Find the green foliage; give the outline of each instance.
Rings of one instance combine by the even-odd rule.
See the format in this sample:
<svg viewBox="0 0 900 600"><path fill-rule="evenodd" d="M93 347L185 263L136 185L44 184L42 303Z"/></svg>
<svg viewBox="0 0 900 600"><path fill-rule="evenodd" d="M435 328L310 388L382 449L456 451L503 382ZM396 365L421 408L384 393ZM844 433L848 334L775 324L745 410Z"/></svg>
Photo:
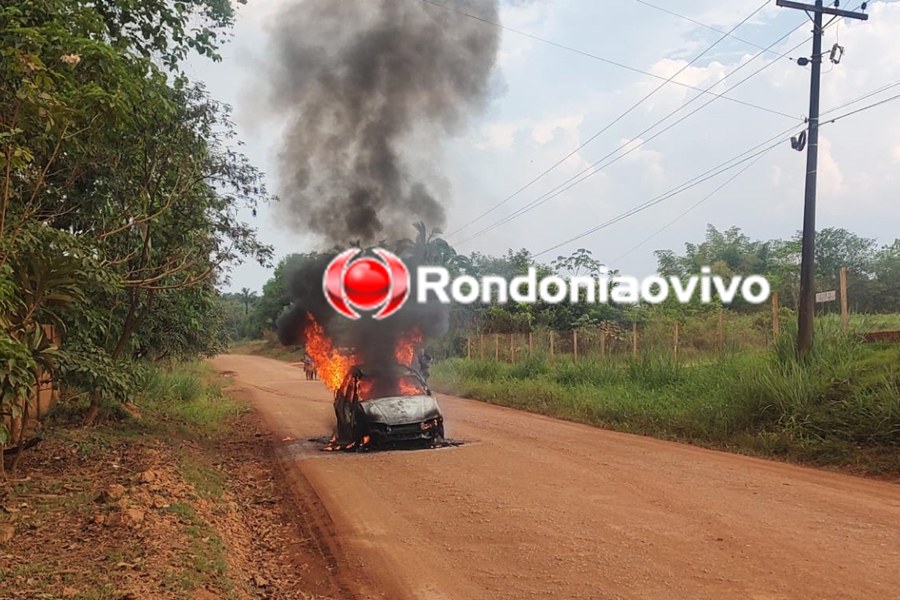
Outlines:
<svg viewBox="0 0 900 600"><path fill-rule="evenodd" d="M785 455L815 463L851 464L865 458L867 452L897 456L900 440L900 347L879 347L861 344L826 325L816 333L822 341L813 353L800 358L794 354L790 331L784 335L785 342L766 354L727 355L719 360L687 366L675 363L668 355L652 355L604 360L560 361L554 367L541 357L514 364L457 359L436 363L432 373L432 385L437 390L624 431L772 455Z"/></svg>
<svg viewBox="0 0 900 600"><path fill-rule="evenodd" d="M62 329L67 315L71 313L77 304L87 301L80 283L86 278L85 267L91 262L84 255L77 240L72 236L35 223L27 223L22 226L16 251L9 250L7 244L0 245L8 258L0 270L0 378L1 382L0 413L15 418L22 417L29 407L39 371L53 372L57 368L58 348L44 329L49 325ZM5 423L0 423L0 440L4 443L18 443L20 439L11 439Z"/></svg>
<svg viewBox="0 0 900 600"><path fill-rule="evenodd" d="M174 72L190 51L214 58L223 32L233 22L234 8L229 0L142 1L122 0L31 0L0 6L0 307L2 311L3 397L22 397L29 376L23 371L37 366L53 371L70 390L90 394L94 407L127 399L133 390L137 361L182 360L212 355L224 349L229 336L214 285L227 281L229 267L248 258L267 265L273 252L239 216L240 211L270 200L259 172L236 149L229 108L213 100L203 87ZM42 335L47 324L64 334L63 348L58 350ZM34 362L22 367L23 346Z"/></svg>
<svg viewBox="0 0 900 600"><path fill-rule="evenodd" d="M228 418L238 415L244 409L239 403L223 392L221 384L211 380L212 373L205 365L188 360L169 371L154 365L144 365L135 371L133 403L151 418L160 418L165 422L172 423L205 436L211 436L220 431Z"/></svg>
<svg viewBox="0 0 900 600"><path fill-rule="evenodd" d="M129 50L144 56L159 55L167 66L174 67L187 58L190 50L219 61L217 50L220 37L233 24L234 8L230 0L180 0L173 2L162 0L82 0L77 3L92 7L102 17L106 32L116 47L123 50ZM247 0L237 0L237 4L245 5Z"/></svg>

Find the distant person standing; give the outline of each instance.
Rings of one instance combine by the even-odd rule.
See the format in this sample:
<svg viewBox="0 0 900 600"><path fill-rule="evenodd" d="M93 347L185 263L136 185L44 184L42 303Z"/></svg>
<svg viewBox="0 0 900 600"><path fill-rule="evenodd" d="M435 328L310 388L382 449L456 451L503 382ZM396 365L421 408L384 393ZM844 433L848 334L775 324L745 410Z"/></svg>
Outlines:
<svg viewBox="0 0 900 600"><path fill-rule="evenodd" d="M424 348L419 358L419 371L426 383L427 383L430 375L430 365L433 359L431 356L426 353Z"/></svg>
<svg viewBox="0 0 900 600"><path fill-rule="evenodd" d="M306 378L308 380L312 380L313 378L314 364L312 359L307 353L303 358L304 369Z"/></svg>

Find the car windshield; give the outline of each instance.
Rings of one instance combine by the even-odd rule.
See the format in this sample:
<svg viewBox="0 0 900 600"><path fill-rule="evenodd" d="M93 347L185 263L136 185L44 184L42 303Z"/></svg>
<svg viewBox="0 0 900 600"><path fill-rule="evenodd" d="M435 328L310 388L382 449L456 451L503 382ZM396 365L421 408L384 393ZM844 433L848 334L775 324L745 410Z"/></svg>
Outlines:
<svg viewBox="0 0 900 600"><path fill-rule="evenodd" d="M358 386L359 400L363 402L376 399L389 397L426 395L425 389L417 378L411 375L404 376L361 378Z"/></svg>

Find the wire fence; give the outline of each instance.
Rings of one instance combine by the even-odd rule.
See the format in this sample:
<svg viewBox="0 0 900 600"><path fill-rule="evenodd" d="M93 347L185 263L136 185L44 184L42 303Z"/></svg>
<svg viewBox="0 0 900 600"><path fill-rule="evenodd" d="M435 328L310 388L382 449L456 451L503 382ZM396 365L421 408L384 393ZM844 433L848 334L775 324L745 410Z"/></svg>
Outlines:
<svg viewBox="0 0 900 600"><path fill-rule="evenodd" d="M682 318L658 318L648 322L626 325L607 323L563 331L544 329L527 332L470 332L463 336L463 347L457 355L469 359L514 363L538 357L550 361L592 360L617 357L668 356L676 360L687 361L717 355L763 351L771 347L782 336L795 329L795 316L792 312L776 310L770 313L738 314L728 311ZM852 315L847 319L829 315L819 319L819 325L872 341L900 341L900 315Z"/></svg>
<svg viewBox="0 0 900 600"><path fill-rule="evenodd" d="M466 336L465 357L471 359L490 360L514 363L534 357L542 357L551 361L613 357L670 354L674 358L730 352L739 352L768 347L778 335L777 328L772 327L771 318L748 323L747 317L734 318L721 313L713 316L678 320L672 319L633 324L629 327L607 323L560 332L546 329L522 333L473 333Z"/></svg>

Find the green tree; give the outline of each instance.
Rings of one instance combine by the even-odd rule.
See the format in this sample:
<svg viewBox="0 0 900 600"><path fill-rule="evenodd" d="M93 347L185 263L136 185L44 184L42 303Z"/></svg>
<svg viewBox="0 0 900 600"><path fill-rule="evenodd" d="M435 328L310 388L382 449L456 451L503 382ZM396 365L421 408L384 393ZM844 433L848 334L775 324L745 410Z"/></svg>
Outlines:
<svg viewBox="0 0 900 600"><path fill-rule="evenodd" d="M252 291L248 288L244 287L241 291L241 301L244 306L244 314L249 315L250 306L255 303L257 297L256 292Z"/></svg>
<svg viewBox="0 0 900 600"><path fill-rule="evenodd" d="M443 232L439 229L434 229L429 233L425 222L417 222L413 226L416 231L415 239L406 238L397 241L394 246L396 253L405 260L418 265L442 266L455 271L465 270L469 265L469 260L463 255L459 255L445 239L439 237Z"/></svg>
<svg viewBox="0 0 900 600"><path fill-rule="evenodd" d="M215 58L216 30L229 27L234 10L227 0L198 0L181 2L113 0L34 0L0 8L0 265L20 264L34 252L29 240L53 231L58 252L78 248L94 261L77 281L87 303L75 298L63 321L69 331L59 361L67 383L92 392L92 416L103 397L125 397L130 362L137 358L202 355L216 350L221 339L214 284L226 278L230 266L248 258L268 265L272 249L258 241L254 230L238 218L239 210L269 200L261 175L236 151L228 107L213 101L202 87L165 72L153 62L158 59L170 70L191 50ZM13 279L14 293L28 291ZM190 22L201 26L188 32Z"/></svg>

